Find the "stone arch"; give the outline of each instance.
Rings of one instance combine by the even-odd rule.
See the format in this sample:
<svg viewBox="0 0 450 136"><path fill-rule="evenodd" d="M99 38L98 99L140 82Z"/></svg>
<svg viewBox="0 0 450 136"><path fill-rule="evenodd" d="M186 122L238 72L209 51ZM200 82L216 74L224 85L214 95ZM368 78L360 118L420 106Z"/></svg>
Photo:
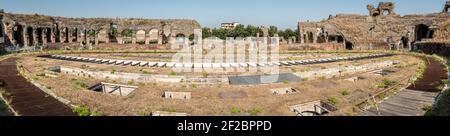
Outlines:
<svg viewBox="0 0 450 136"><path fill-rule="evenodd" d="M0 37L4 37L4 31L3 22L0 22Z"/></svg>
<svg viewBox="0 0 450 136"><path fill-rule="evenodd" d="M178 38L179 37L185 38L186 36L186 35L182 33L179 33L174 36L176 37Z"/></svg>
<svg viewBox="0 0 450 136"><path fill-rule="evenodd" d="M122 35L123 43L131 43L132 41L133 30L129 29L123 29L121 33Z"/></svg>
<svg viewBox="0 0 450 136"><path fill-rule="evenodd" d="M15 26L14 27L13 34L13 38L15 42L15 44L19 46L19 47L23 47L24 46L24 42L23 31L24 33L23 26L21 25L17 25Z"/></svg>
<svg viewBox="0 0 450 136"><path fill-rule="evenodd" d="M136 42L140 44L144 43L146 38L146 31L142 30L138 30L136 33Z"/></svg>
<svg viewBox="0 0 450 136"><path fill-rule="evenodd" d="M37 42L36 40L37 44L42 45L44 41L42 40L44 40L43 37L44 39L43 32L44 34L44 29L42 28L37 28L36 30L37 38Z"/></svg>
<svg viewBox="0 0 450 136"><path fill-rule="evenodd" d="M443 12L445 13L449 12L450 5L450 1L447 1L445 5L444 6Z"/></svg>
<svg viewBox="0 0 450 136"><path fill-rule="evenodd" d="M61 42L60 31L59 26L56 22L56 24L54 24L53 28L53 32L55 37L55 41L57 42Z"/></svg>
<svg viewBox="0 0 450 136"><path fill-rule="evenodd" d="M312 32L307 32L307 38L306 39L307 43L313 43L314 41L314 36Z"/></svg>
<svg viewBox="0 0 450 136"><path fill-rule="evenodd" d="M78 28L73 28L73 30L71 34L71 37L73 37L72 40L72 42L77 42L79 37L78 38L79 30Z"/></svg>
<svg viewBox="0 0 450 136"><path fill-rule="evenodd" d="M28 42L27 40L28 46L33 46L35 43L33 36L34 38L34 33L33 29L34 31L33 27L27 27L26 32L27 38Z"/></svg>
<svg viewBox="0 0 450 136"><path fill-rule="evenodd" d="M98 30L98 36L97 36L99 44L100 43L106 43L107 42L107 38L109 37L108 31L105 29L102 29Z"/></svg>
<svg viewBox="0 0 450 136"><path fill-rule="evenodd" d="M415 37L416 41L422 41L424 39L432 38L432 35L430 35L430 30L428 26L423 24L418 24L420 25L416 25L415 30Z"/></svg>
<svg viewBox="0 0 450 136"><path fill-rule="evenodd" d="M409 48L409 38L405 36L402 36L401 38L402 48L406 48L405 49Z"/></svg>
<svg viewBox="0 0 450 136"><path fill-rule="evenodd" d="M118 26L116 24L112 23L110 23L110 27L109 32L110 30L109 35L109 41L114 43L118 43L117 37L118 33Z"/></svg>
<svg viewBox="0 0 450 136"><path fill-rule="evenodd" d="M151 29L149 32L149 40L151 44L156 44L158 41L159 30L157 29Z"/></svg>
<svg viewBox="0 0 450 136"><path fill-rule="evenodd" d="M346 41L345 44L345 49L348 50L353 50L354 46L353 48L353 43L352 43L348 41Z"/></svg>
<svg viewBox="0 0 450 136"><path fill-rule="evenodd" d="M68 43L69 41L69 28L67 27L63 27L62 32L62 36L63 36L61 40L62 40L62 42Z"/></svg>
<svg viewBox="0 0 450 136"><path fill-rule="evenodd" d="M45 28L46 30L46 34L47 42L50 43L52 42L52 29L50 28Z"/></svg>

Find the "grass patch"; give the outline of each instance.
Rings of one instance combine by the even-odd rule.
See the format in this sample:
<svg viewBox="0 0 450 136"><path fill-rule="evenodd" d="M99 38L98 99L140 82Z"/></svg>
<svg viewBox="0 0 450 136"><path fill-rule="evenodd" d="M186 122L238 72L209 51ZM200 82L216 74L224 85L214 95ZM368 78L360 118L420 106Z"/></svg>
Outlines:
<svg viewBox="0 0 450 136"><path fill-rule="evenodd" d="M172 76L174 76L178 74L174 71L172 71L168 74Z"/></svg>
<svg viewBox="0 0 450 136"><path fill-rule="evenodd" d="M77 79L72 79L71 81L73 85L74 83L75 87L76 87L80 89L86 89L88 86L85 80Z"/></svg>
<svg viewBox="0 0 450 136"><path fill-rule="evenodd" d="M91 114L91 112L89 108L85 106L76 106L73 110L73 112L79 115L80 116L90 116Z"/></svg>
<svg viewBox="0 0 450 136"><path fill-rule="evenodd" d="M256 116L260 113L261 113L263 109L259 107L254 107L256 108L253 108L247 111L249 112L251 116Z"/></svg>
<svg viewBox="0 0 450 136"><path fill-rule="evenodd" d="M290 82L287 80L283 80L284 85L285 84L288 84Z"/></svg>
<svg viewBox="0 0 450 136"><path fill-rule="evenodd" d="M115 74L117 71L114 67L113 69L112 67L111 74Z"/></svg>
<svg viewBox="0 0 450 136"><path fill-rule="evenodd" d="M339 101L337 97L333 96L332 96L328 98L327 101L328 103L332 105L336 105Z"/></svg>
<svg viewBox="0 0 450 136"><path fill-rule="evenodd" d="M237 114L241 112L241 110L240 109L236 107L233 107L230 109L230 113L233 114Z"/></svg>
<svg viewBox="0 0 450 136"><path fill-rule="evenodd" d="M341 90L341 95L346 96L350 94L350 92L346 89L342 91Z"/></svg>
<svg viewBox="0 0 450 136"><path fill-rule="evenodd" d="M386 78L381 81L383 82L381 82L376 86L379 88L384 88L385 89L394 84L395 82L390 80Z"/></svg>

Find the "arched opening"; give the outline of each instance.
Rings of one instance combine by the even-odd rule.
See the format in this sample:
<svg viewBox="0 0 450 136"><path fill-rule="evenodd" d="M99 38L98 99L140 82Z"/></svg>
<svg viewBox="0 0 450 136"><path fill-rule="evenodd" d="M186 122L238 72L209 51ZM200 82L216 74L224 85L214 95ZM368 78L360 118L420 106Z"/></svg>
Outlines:
<svg viewBox="0 0 450 136"><path fill-rule="evenodd" d="M401 39L402 44L403 46L402 47L406 49L406 48L410 48L408 46L409 39L407 37L403 36Z"/></svg>
<svg viewBox="0 0 450 136"><path fill-rule="evenodd" d="M20 46L18 47L22 47L24 46L23 31L23 27L22 25L19 25L15 26L15 28L13 34L13 38L16 42L16 45Z"/></svg>
<svg viewBox="0 0 450 136"><path fill-rule="evenodd" d="M106 41L109 36L109 34L107 30L103 29L99 31L98 34L97 39L98 37L98 42L101 43L106 43Z"/></svg>
<svg viewBox="0 0 450 136"><path fill-rule="evenodd" d="M345 41L345 46L346 50L353 50L353 44L352 43L347 41L346 43Z"/></svg>
<svg viewBox="0 0 450 136"><path fill-rule="evenodd" d="M53 32L55 37L55 42L61 42L60 34L59 25L58 24L54 24Z"/></svg>
<svg viewBox="0 0 450 136"><path fill-rule="evenodd" d="M0 37L4 37L4 33L2 32L4 32L3 28L3 24L4 23L0 22Z"/></svg>
<svg viewBox="0 0 450 136"><path fill-rule="evenodd" d="M43 43L43 28L38 28L36 29L37 33L37 43L40 45L44 44Z"/></svg>
<svg viewBox="0 0 450 136"><path fill-rule="evenodd" d="M344 38L341 36L337 36L337 38L336 38L338 43L343 43L344 42Z"/></svg>
<svg viewBox="0 0 450 136"><path fill-rule="evenodd" d="M311 32L307 32L307 43L313 43L313 39L314 41L313 37L313 33Z"/></svg>
<svg viewBox="0 0 450 136"><path fill-rule="evenodd" d="M136 43L139 44L145 44L146 32L143 30L138 30L136 33Z"/></svg>
<svg viewBox="0 0 450 136"><path fill-rule="evenodd" d="M123 41L123 43L128 44L128 43L132 43L132 38L131 40L133 32L131 29L126 29L122 31Z"/></svg>
<svg viewBox="0 0 450 136"><path fill-rule="evenodd" d="M117 27L118 29L117 25L116 25L112 23L110 23L110 28L109 37L109 41L113 43L117 43L118 42L117 37L118 32Z"/></svg>
<svg viewBox="0 0 450 136"><path fill-rule="evenodd" d="M423 24L419 24L418 26L417 24L415 31L416 29L415 35L416 33L416 41L421 41L428 38L433 38L429 36L433 36L429 34L431 33L430 32L429 27Z"/></svg>
<svg viewBox="0 0 450 136"><path fill-rule="evenodd" d="M63 41L66 43L70 42L69 41L69 30L66 26L64 29L63 27Z"/></svg>
<svg viewBox="0 0 450 136"><path fill-rule="evenodd" d="M390 11L389 13L389 10L383 10L381 14L384 16L389 15Z"/></svg>
<svg viewBox="0 0 450 136"><path fill-rule="evenodd" d="M89 30L87 31L87 35L89 38L89 43L92 45L96 44L95 43L95 37L96 31L94 30Z"/></svg>
<svg viewBox="0 0 450 136"><path fill-rule="evenodd" d="M158 34L159 30L157 29L151 29L149 33L149 41L150 39L149 43L152 44L157 44L158 42Z"/></svg>
<svg viewBox="0 0 450 136"><path fill-rule="evenodd" d="M51 28L46 28L46 32L47 42L50 43L52 42L52 32Z"/></svg>
<svg viewBox="0 0 450 136"><path fill-rule="evenodd" d="M33 28L32 27L28 27L27 30L28 44L28 46L34 46L35 42L34 44L34 37Z"/></svg>
<svg viewBox="0 0 450 136"><path fill-rule="evenodd" d="M74 28L71 35L73 38L72 37L72 42L77 42L78 40L78 32L79 34L78 30L79 32L78 28Z"/></svg>

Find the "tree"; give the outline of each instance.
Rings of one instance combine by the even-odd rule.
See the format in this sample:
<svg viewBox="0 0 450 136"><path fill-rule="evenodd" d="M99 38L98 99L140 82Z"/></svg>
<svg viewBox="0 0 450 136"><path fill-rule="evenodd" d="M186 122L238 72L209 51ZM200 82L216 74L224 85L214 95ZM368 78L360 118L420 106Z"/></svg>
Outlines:
<svg viewBox="0 0 450 136"><path fill-rule="evenodd" d="M273 35L276 34L278 32L278 28L275 26L270 26L269 29L269 36L271 37L275 36Z"/></svg>

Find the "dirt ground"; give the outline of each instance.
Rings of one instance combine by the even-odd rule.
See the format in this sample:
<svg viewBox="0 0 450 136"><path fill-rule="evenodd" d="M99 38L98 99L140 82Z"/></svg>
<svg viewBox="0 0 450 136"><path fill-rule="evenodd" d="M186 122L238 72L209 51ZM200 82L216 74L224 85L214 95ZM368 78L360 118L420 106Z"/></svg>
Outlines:
<svg viewBox="0 0 450 136"><path fill-rule="evenodd" d="M68 75L60 74L56 77L51 77L41 76L42 71L49 67L61 65L65 66L84 67L101 71L108 71L114 68L118 71L140 73L144 69L140 67L122 66L112 66L97 64L74 62L41 58L30 56L22 58L21 63L28 71L26 76L38 82L54 92L58 95L69 100L75 105L81 105L89 107L93 111L103 112L106 115L137 115L148 114L154 111L165 111L184 112L193 115L211 115L215 116L226 115L245 115L252 113L251 115L274 116L291 116L296 114L288 110L288 106L318 100L322 100L326 101L332 98L337 100L336 105L339 110L336 115L353 115L355 114L351 107L367 97L371 94L381 90L377 85L384 79L388 79L394 81L399 81L408 77L412 77L419 66L420 59L410 56L396 55L396 56L354 61L347 61L322 64L316 64L304 66L297 66L281 67L281 71L286 72L302 71L309 70L329 68L339 66L359 65L390 60L394 60L402 63L398 65L387 69L393 72L385 76L377 76L370 73L357 73L338 78L328 79L309 80L297 82L291 82L263 85L239 86L231 86L226 84L204 85L185 84L141 83L137 81L130 84L140 87L135 91L126 97L100 93L87 90L74 84L74 80L79 80L86 81L88 85L92 85L101 81L93 78L84 78ZM192 92L192 98L188 100L178 100L166 99L160 98L164 91L179 91ZM272 95L269 90L273 88L282 88L285 87L292 87L301 91L298 93L279 96ZM243 98L222 98L220 94L226 93L233 94L234 92L245 97ZM166 73L168 69L149 68L154 73ZM344 79L357 76L364 78L355 82L348 81ZM114 82L112 81L102 81L104 82ZM347 92L344 96L343 92Z"/></svg>

